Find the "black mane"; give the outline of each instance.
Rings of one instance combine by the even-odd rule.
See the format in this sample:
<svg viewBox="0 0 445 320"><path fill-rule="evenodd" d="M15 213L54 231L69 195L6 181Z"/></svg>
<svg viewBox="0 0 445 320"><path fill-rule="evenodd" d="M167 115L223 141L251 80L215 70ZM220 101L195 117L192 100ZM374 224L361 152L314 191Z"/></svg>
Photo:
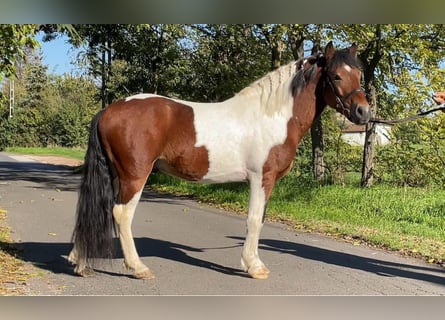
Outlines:
<svg viewBox="0 0 445 320"><path fill-rule="evenodd" d="M305 86L307 82L310 82L316 74L317 64L319 61L318 57L312 56L308 58L307 57L306 62L302 59L298 60L296 64L299 68L292 82L291 87L291 91L293 96L298 95ZM305 63L309 63L310 65L309 67L305 68Z"/></svg>

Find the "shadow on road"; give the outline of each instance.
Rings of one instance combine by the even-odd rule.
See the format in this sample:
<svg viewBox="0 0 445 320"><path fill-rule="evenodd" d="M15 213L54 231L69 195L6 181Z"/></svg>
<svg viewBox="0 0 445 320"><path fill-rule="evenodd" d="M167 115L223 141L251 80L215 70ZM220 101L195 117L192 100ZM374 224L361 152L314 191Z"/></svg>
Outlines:
<svg viewBox="0 0 445 320"><path fill-rule="evenodd" d="M394 263L382 260L369 258L293 242L269 239L262 239L260 243L260 250L268 250L283 254L290 254L296 257L348 268L356 269L386 277L399 277L424 281L445 286L445 272L439 268L418 266L406 264ZM162 240L143 237L134 239L141 258L148 257L157 257L211 270L233 276L248 277L242 270L228 267L190 256L187 252L202 252L225 248L197 248ZM70 252L72 244L68 243L25 242L17 244L18 248L22 253L20 258L25 261L30 262L39 268L55 273L62 273L74 276L73 267L65 258ZM96 272L129 277L132 275L112 271L101 266L107 265L106 260L99 259L95 266ZM115 239L115 252L114 259L123 259L118 239ZM245 238L228 236L229 239L240 240L231 247L241 247Z"/></svg>
<svg viewBox="0 0 445 320"><path fill-rule="evenodd" d="M13 181L17 180L24 181L28 181L40 184L42 189L52 189L57 188L63 191L77 191L80 183L80 174L73 174L73 168L69 166L59 165L55 165L33 162L10 162L0 161L0 181Z"/></svg>
<svg viewBox="0 0 445 320"><path fill-rule="evenodd" d="M294 255L296 257L325 263L338 266L365 271L386 277L397 277L414 279L442 285L445 285L445 269L430 267L432 268L413 265L396 263L354 255L342 252L339 252L317 247L286 241L267 239L262 239L259 243L259 249ZM228 237L242 242L245 238L237 237Z"/></svg>
<svg viewBox="0 0 445 320"><path fill-rule="evenodd" d="M167 241L143 237L134 239L139 254L141 258L148 257L158 257L173 261L211 270L229 275L248 277L242 270L219 265L215 263L190 256L186 252L203 252L207 250L215 250L224 248L201 249L183 245ZM66 257L69 253L72 247L71 243L28 242L22 242L15 245L19 252L19 258L26 262L30 262L37 267L55 273L61 273L70 275L74 275L73 266L67 261ZM130 274L111 272L107 269L107 259L98 259L94 263L94 267L97 272L115 275L126 276ZM123 257L118 238L114 240L115 253L112 259L122 259Z"/></svg>
<svg viewBox="0 0 445 320"><path fill-rule="evenodd" d="M184 205L183 201L190 200L192 200L192 197L188 196L184 196L176 195L166 192L160 193L152 190L149 184L147 184L144 189L143 191L139 202L159 203L173 205L179 205L183 206Z"/></svg>

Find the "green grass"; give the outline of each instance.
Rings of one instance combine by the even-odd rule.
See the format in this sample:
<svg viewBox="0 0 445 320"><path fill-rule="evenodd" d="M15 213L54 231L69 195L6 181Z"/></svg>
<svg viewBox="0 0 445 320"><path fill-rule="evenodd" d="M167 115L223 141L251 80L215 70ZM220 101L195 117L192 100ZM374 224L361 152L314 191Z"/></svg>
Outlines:
<svg viewBox="0 0 445 320"><path fill-rule="evenodd" d="M43 148L30 148L13 147L9 148L6 148L6 152L31 155L40 155L57 156L71 158L81 160L83 160L85 155L85 150L76 148L63 148L59 147Z"/></svg>
<svg viewBox="0 0 445 320"><path fill-rule="evenodd" d="M445 191L413 188L398 188L381 185L366 189L354 186L340 186L336 185L322 186L303 182L297 178L289 176L278 182L268 205L267 216L270 220L284 221L297 229L328 234L332 236L349 240L356 244L365 243L401 252L407 254L421 256L432 262L444 263L445 259ZM247 213L248 193L248 184L205 185L194 184L182 181L160 174L154 174L148 183L156 190L192 196L198 200L243 213Z"/></svg>
<svg viewBox="0 0 445 320"><path fill-rule="evenodd" d="M267 219L285 222L297 229L322 233L348 240L356 244L365 243L401 252L407 254L421 256L432 262L445 263L445 190L416 188L402 188L380 185L365 189L359 187L359 177L355 175L348 175L345 180L345 186L333 185L319 186L304 179L296 177L292 173L277 183L268 206ZM190 196L197 200L223 208L233 210L243 214L247 213L248 187L246 183L214 185L205 185L190 183L161 174L152 174L149 179L149 186L158 191ZM40 149L16 148L7 150L16 153L56 155L83 159L85 151L61 148Z"/></svg>

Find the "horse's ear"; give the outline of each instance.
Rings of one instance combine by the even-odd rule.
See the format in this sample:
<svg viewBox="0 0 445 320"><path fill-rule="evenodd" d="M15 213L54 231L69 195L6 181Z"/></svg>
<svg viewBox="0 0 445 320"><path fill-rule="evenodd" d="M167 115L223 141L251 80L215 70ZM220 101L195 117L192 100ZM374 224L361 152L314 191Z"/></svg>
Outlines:
<svg viewBox="0 0 445 320"><path fill-rule="evenodd" d="M352 57L353 56L355 59L357 56L357 47L356 43L353 43L349 49L349 51Z"/></svg>
<svg viewBox="0 0 445 320"><path fill-rule="evenodd" d="M325 54L324 55L327 61L329 61L333 58L335 51L335 49L331 40L326 46L325 50Z"/></svg>

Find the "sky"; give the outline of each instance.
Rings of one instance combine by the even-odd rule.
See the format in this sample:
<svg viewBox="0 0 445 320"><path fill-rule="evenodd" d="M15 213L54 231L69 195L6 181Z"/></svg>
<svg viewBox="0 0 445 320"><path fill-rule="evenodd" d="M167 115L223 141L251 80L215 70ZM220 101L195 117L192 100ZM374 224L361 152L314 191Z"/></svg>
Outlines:
<svg viewBox="0 0 445 320"><path fill-rule="evenodd" d="M71 62L75 60L76 55L79 50L74 49L68 42L68 37L64 35L53 40L48 42L42 42L42 34L39 33L35 38L40 42L43 55L43 64L48 66L48 72L53 74L62 75L65 73L75 73L79 69L76 65Z"/></svg>

